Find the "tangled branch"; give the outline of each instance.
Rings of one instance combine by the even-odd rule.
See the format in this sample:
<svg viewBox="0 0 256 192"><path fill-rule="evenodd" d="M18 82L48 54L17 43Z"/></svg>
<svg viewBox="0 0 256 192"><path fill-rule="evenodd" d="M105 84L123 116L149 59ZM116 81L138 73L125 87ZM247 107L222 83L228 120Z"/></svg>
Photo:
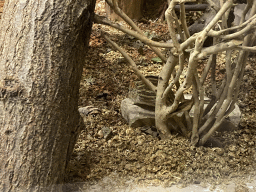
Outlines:
<svg viewBox="0 0 256 192"><path fill-rule="evenodd" d="M155 41L148 39L135 23L118 7L117 0L105 0L109 5L132 29L127 28L111 21L101 16L95 15L95 22L113 27L140 40L154 51L164 63L161 71L158 77L158 82L157 86L153 85L138 69L133 59L115 43L104 33L101 35L122 54L136 74L144 83L148 88L156 93L155 114L156 127L162 139L169 139L172 131L166 122L171 118L178 124L180 133L186 137L190 137L192 145L203 145L220 126L225 119L232 111L236 102L246 63L249 52L256 52L256 47L251 43L256 41L256 1L248 0L247 4L242 14L240 22L237 26L229 27L227 23L229 14L233 14L231 10L237 5L233 0L229 0L218 2L218 0L207 0L210 7L216 11L216 14L210 22L198 33L191 34L187 25L185 11L185 3L190 2L197 2L194 0L176 0L168 1L168 6L165 15L171 40L164 43ZM217 81L215 76L218 65L216 61L220 54L226 54L225 63L225 77L221 80L221 84L217 87ZM211 95L209 95L210 100L207 104L205 101L205 85L211 83ZM203 71L198 71L198 61L204 59L209 59ZM170 53L167 59L157 47L169 49ZM184 93L192 87L192 99L185 99ZM203 46L207 38L213 38L213 44L207 47ZM180 6L180 13L179 18L176 14L175 7ZM193 117L189 115L192 109L194 112ZM210 83L207 79L207 76L211 76ZM185 74L185 78L181 79L181 74ZM246 14L250 17L246 20ZM188 54L188 62L185 61ZM175 70L177 64L177 73Z"/></svg>

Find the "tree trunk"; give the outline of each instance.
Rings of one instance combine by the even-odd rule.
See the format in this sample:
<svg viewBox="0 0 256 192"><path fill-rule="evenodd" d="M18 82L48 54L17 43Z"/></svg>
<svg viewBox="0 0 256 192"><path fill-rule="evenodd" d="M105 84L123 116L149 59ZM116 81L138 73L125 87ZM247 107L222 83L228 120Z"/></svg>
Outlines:
<svg viewBox="0 0 256 192"><path fill-rule="evenodd" d="M1 16L3 11L4 0L0 0L0 18L1 20Z"/></svg>
<svg viewBox="0 0 256 192"><path fill-rule="evenodd" d="M56 0L31 0L27 1L19 0L6 0L4 11L0 24L0 140L0 191L61 191L62 189L56 186L64 181L65 169L70 158L75 142L80 130L83 126L78 110L79 85L90 33L95 0L64 0L60 1Z"/></svg>
<svg viewBox="0 0 256 192"><path fill-rule="evenodd" d="M125 14L127 14L131 19L138 20L142 17L142 12L143 4L144 0L118 0L118 4L119 6ZM107 3L105 8L107 15L110 19L117 20L122 20L119 16L115 14L113 10L109 7Z"/></svg>

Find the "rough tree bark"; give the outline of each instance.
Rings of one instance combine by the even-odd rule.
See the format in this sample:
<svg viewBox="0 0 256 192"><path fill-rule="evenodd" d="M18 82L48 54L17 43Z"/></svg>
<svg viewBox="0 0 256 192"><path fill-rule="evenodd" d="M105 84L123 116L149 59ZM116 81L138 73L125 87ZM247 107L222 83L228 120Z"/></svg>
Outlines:
<svg viewBox="0 0 256 192"><path fill-rule="evenodd" d="M72 152L79 131L83 126L78 110L79 85L92 23L91 19L93 15L95 0L38 0L31 0L27 1L19 0L6 0L4 10L0 24L0 141L0 191L46 191L44 187L52 186L47 191L62 191L55 185L63 182L67 164Z"/></svg>

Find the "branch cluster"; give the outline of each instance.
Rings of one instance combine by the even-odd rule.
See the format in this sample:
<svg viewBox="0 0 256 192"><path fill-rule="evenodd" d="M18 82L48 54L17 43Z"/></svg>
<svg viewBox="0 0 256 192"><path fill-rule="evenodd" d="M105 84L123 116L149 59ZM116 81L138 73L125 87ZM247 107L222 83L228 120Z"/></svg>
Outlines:
<svg viewBox="0 0 256 192"><path fill-rule="evenodd" d="M164 63L158 78L158 86L153 85L138 69L135 63L130 56L115 43L104 33L101 34L107 41L121 53L141 80L146 84L148 88L156 93L155 114L156 122L156 126L162 138L168 138L171 133L171 129L167 124L168 119L172 118L179 126L179 130L185 137L190 137L192 145L200 144L204 144L218 128L224 120L232 111L237 100L239 89L243 75L246 62L249 52L256 52L256 47L251 44L256 38L256 1L248 0L245 10L243 11L239 25L228 28L227 19L236 5L233 0L207 0L210 7L216 11L216 15L206 26L202 31L191 35L186 22L185 3L190 2L197 2L194 0L175 0L169 1L165 16L168 26L171 42L159 42L148 39L144 34L137 26L118 6L117 0L105 0L109 5L132 29L127 28L111 21L101 16L95 15L95 22L113 27L138 39L150 47ZM216 62L219 53L226 54L225 63L225 77L221 80L221 85L217 87L217 83L215 73L218 66ZM205 88L207 80L207 76L211 76L211 87L212 91L209 103L205 103ZM203 70L200 74L198 70L198 61L202 59L209 59ZM161 52L159 48L169 48L171 53L167 59ZM184 97L184 92L192 87L192 98L187 100ZM208 37L213 38L213 44L208 47L204 47L204 43ZM171 94L175 95L171 104L167 102L167 98ZM179 17L174 11L178 4L180 8ZM186 55L189 55L186 72L184 70L186 63ZM193 118L189 115L193 105L194 113ZM185 73L185 78L182 82L180 78L182 73ZM249 19L245 20L247 14L249 14ZM232 58L236 55L235 59Z"/></svg>

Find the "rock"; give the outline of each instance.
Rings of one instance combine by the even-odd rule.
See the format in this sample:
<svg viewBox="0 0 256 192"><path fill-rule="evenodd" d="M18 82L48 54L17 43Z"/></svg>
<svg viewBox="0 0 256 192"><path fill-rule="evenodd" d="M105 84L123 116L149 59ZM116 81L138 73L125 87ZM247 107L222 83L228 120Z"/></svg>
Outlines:
<svg viewBox="0 0 256 192"><path fill-rule="evenodd" d="M223 146L222 142L218 140L218 139L214 137L210 137L205 143L203 146L205 147L216 148L223 148Z"/></svg>
<svg viewBox="0 0 256 192"><path fill-rule="evenodd" d="M241 112L239 106L236 104L235 103L235 108L229 115L226 119L236 127L238 127L239 124L241 120ZM217 115L218 117L218 114Z"/></svg>
<svg viewBox="0 0 256 192"><path fill-rule="evenodd" d="M160 136L159 135L156 128L154 127L156 126L144 126L140 128L141 131L145 133L153 136L154 137Z"/></svg>
<svg viewBox="0 0 256 192"><path fill-rule="evenodd" d="M236 26L238 26L240 23L241 18L244 8L245 10L246 4L239 4L237 5L236 5L234 9L234 13L235 17L233 25L234 24ZM248 20L251 10L251 8L246 15L245 20Z"/></svg>
<svg viewBox="0 0 256 192"><path fill-rule="evenodd" d="M121 103L121 111L122 115L125 119L128 122L129 126L136 128L137 127L146 126L144 125L150 126L155 125L155 115L154 111L148 110L138 106L134 104L133 100L128 98L125 98Z"/></svg>
<svg viewBox="0 0 256 192"><path fill-rule="evenodd" d="M253 71L253 69L251 65L249 63L247 66L246 64L245 70L246 72Z"/></svg>
<svg viewBox="0 0 256 192"><path fill-rule="evenodd" d="M103 131L101 129L97 134L97 135L99 138L103 138L104 134L103 136Z"/></svg>
<svg viewBox="0 0 256 192"><path fill-rule="evenodd" d="M108 127L104 127L101 129L104 139L109 140L111 138L113 134L112 135L112 130Z"/></svg>
<svg viewBox="0 0 256 192"><path fill-rule="evenodd" d="M104 92L98 94L96 97L96 99L101 99L102 98L107 99L107 97L111 95L110 94L109 92L105 90L106 91L102 91Z"/></svg>
<svg viewBox="0 0 256 192"><path fill-rule="evenodd" d="M130 135L131 137L134 133L134 129L130 128L126 129L126 135Z"/></svg>
<svg viewBox="0 0 256 192"><path fill-rule="evenodd" d="M241 112L239 106L236 104L235 103L235 108L230 114L223 122L218 129L219 132L228 131L232 131L237 129L239 124L241 120ZM207 106L207 103L211 100L207 97L205 97L205 103L204 108L208 107ZM190 111L189 115L192 117L194 116L194 105ZM191 99L192 97L192 95L190 94L184 94L185 99ZM219 113L215 116L218 117Z"/></svg>
<svg viewBox="0 0 256 192"><path fill-rule="evenodd" d="M224 155L225 151L223 148L214 148L213 151L215 152L220 156Z"/></svg>
<svg viewBox="0 0 256 192"><path fill-rule="evenodd" d="M237 151L237 146L233 144L234 145L230 145L229 147L229 151L233 152Z"/></svg>
<svg viewBox="0 0 256 192"><path fill-rule="evenodd" d="M154 126L155 124L155 115L154 111L148 109L141 106L136 105L132 99L126 98L121 103L121 111L122 115L126 120L130 126L134 128L138 127L149 126ZM235 108L231 113L228 118L225 119L218 129L219 132L236 130L241 119L241 112L237 104L235 104ZM185 98L186 99L190 99L192 96L186 93ZM194 109L193 111L193 107L190 111L190 116L193 117ZM175 122L170 120L170 121L169 125L171 122L174 129L176 125L172 124ZM209 102L209 98L205 97L206 103L207 103L208 100ZM206 105L205 103L205 108L207 105L207 104ZM218 118L218 113L217 116Z"/></svg>
<svg viewBox="0 0 256 192"><path fill-rule="evenodd" d="M100 113L100 109L96 108L92 106L87 106L85 107L80 107L78 110L80 114L82 117L86 116L90 114L96 115L96 114Z"/></svg>

